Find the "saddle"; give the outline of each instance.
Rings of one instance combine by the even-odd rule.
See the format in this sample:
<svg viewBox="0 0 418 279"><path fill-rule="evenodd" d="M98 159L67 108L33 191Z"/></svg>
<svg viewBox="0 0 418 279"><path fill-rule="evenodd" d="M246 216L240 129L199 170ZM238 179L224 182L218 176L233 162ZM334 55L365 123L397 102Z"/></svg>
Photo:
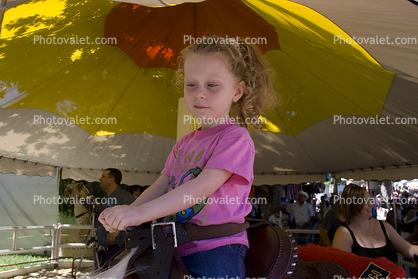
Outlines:
<svg viewBox="0 0 418 279"><path fill-rule="evenodd" d="M189 275L174 246L191 241L218 237L236 234L246 229L250 245L245 258L246 276L252 278L281 279L300 277L291 275L295 272L300 275L304 274L319 275L314 266L298 260L298 254L297 245L290 233L280 227L274 225L268 221L256 219L246 219L246 223L238 224L232 223L202 227L191 225L177 225L173 223L162 223L152 227L130 227L124 233L126 251L116 258L116 262L132 248L137 248L136 252L129 261L125 279L155 279L159 278L170 279L183 279ZM346 274L333 268L334 274ZM328 278L319 276L299 278ZM321 266L324 271L327 265L323 262Z"/></svg>

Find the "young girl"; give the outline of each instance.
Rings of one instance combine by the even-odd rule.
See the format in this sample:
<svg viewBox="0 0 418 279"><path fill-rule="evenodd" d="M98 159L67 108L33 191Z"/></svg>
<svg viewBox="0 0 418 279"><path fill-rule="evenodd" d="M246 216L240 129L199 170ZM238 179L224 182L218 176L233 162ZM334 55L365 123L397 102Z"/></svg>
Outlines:
<svg viewBox="0 0 418 279"><path fill-rule="evenodd" d="M179 223L188 222L203 226L227 223L244 223L244 218L251 210L251 204L247 201L253 180L254 144L247 130L250 123L259 130L261 123L256 123L265 103L273 104L274 94L268 68L260 52L253 46L240 41L230 41L226 44L217 43L219 38L209 38L206 43L190 45L180 52L179 69L177 75L179 84L184 84L184 95L187 107L203 126L185 136L173 147L160 177L129 206L117 206L107 209L100 215L99 220L108 231L123 230L129 226L136 226L149 221L163 217L168 221ZM226 277L245 278L244 258L249 245L246 231L232 236L196 241L181 245L177 249L186 267L193 277Z"/></svg>

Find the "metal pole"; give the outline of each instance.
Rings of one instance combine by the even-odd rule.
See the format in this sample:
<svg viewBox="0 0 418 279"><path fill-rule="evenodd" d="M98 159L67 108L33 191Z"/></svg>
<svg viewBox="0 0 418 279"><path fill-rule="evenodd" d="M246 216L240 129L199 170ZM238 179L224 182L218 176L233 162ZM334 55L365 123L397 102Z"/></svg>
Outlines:
<svg viewBox="0 0 418 279"><path fill-rule="evenodd" d="M17 229L13 231L13 248L11 249L16 250L17 250L18 242L18 229Z"/></svg>
<svg viewBox="0 0 418 279"><path fill-rule="evenodd" d="M333 192L332 190L333 194L332 192L333 195L338 195L338 189L337 184L336 175L335 173L331 173L331 184L333 184Z"/></svg>
<svg viewBox="0 0 418 279"><path fill-rule="evenodd" d="M52 226L54 227L53 231L52 242L52 246L53 248L51 254L51 263L54 264L54 268L58 267L58 262L57 258L59 257L59 251L57 247L57 225L55 224Z"/></svg>

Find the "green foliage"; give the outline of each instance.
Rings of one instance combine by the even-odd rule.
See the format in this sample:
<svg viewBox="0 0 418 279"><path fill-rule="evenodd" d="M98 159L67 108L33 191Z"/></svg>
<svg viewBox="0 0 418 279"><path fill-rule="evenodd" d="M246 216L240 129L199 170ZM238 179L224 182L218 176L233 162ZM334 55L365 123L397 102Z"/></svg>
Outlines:
<svg viewBox="0 0 418 279"><path fill-rule="evenodd" d="M49 260L47 261L38 262L32 263L15 265L3 267L0 267L0 272L11 270L20 269L26 267L34 266L49 263L50 261L49 262L50 257L41 256L37 256L28 254L14 254L12 255L8 255L0 256L0 265L5 265L19 263L20 263L43 260Z"/></svg>

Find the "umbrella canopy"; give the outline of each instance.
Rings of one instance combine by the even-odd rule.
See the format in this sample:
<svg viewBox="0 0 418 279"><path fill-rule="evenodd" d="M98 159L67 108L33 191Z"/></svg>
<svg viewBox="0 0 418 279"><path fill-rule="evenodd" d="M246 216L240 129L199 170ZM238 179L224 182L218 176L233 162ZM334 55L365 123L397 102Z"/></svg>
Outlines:
<svg viewBox="0 0 418 279"><path fill-rule="evenodd" d="M65 167L66 173L88 175L84 170L114 167L140 173L145 177L158 175L176 138L178 122L178 100L182 93L174 87L177 53L189 43L184 41L184 35L196 38L206 34L234 37L267 38L267 44L258 44L277 75L273 84L280 97L280 105L264 116L268 120L262 132L251 132L256 145L255 184L272 184L319 180L328 172L364 178L393 179L416 174L414 167L418 162L417 123L370 125L371 120L417 119L417 44L396 44L395 38L416 38L416 5L404 0L380 1L378 7L372 2L352 1L348 3L287 1L218 1L214 0L163 7L148 7L135 4L100 1L51 0L47 2L31 0L6 11L1 31L0 60L1 105L0 114L0 155ZM363 43L366 39L370 42L388 36L394 39L386 44ZM361 119L362 123L354 124L354 116ZM354 43L353 38L361 39L363 44ZM66 124L64 120L74 121L77 125Z"/></svg>

